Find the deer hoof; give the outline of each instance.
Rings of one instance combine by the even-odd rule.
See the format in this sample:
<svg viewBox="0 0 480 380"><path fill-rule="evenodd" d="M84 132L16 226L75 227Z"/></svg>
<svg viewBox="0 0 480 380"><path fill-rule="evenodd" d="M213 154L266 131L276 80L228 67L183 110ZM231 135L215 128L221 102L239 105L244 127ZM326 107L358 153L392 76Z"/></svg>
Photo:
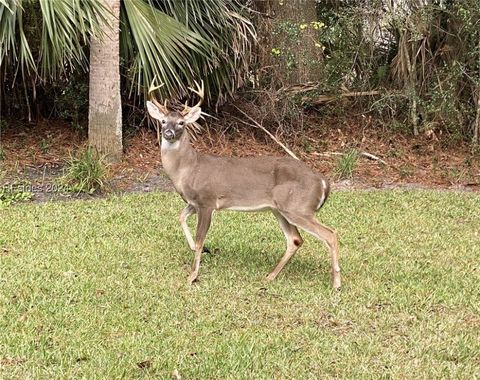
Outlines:
<svg viewBox="0 0 480 380"><path fill-rule="evenodd" d="M273 273L271 273L266 276L266 280L270 282L274 280L275 280L276 276L276 274L272 272Z"/></svg>
<svg viewBox="0 0 480 380"><path fill-rule="evenodd" d="M339 291L341 288L341 280L339 274L338 276L338 272L337 272L333 274L333 287L335 291Z"/></svg>
<svg viewBox="0 0 480 380"><path fill-rule="evenodd" d="M195 271L191 273L188 278L188 285L192 285L195 281L197 281L198 276L198 272L196 271Z"/></svg>
<svg viewBox="0 0 480 380"><path fill-rule="evenodd" d="M340 291L341 289L341 285L340 281L334 281L333 286L334 291Z"/></svg>

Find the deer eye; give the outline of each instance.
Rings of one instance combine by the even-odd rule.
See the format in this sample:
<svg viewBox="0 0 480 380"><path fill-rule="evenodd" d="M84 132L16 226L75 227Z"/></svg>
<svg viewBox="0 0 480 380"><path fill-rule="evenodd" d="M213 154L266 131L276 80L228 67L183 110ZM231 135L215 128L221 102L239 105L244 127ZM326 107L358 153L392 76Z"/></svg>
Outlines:
<svg viewBox="0 0 480 380"><path fill-rule="evenodd" d="M161 124L164 124L162 125L166 124L166 120L162 119L164 120L161 120Z"/></svg>
<svg viewBox="0 0 480 380"><path fill-rule="evenodd" d="M184 121L180 121L178 124L183 127L185 124L185 122Z"/></svg>

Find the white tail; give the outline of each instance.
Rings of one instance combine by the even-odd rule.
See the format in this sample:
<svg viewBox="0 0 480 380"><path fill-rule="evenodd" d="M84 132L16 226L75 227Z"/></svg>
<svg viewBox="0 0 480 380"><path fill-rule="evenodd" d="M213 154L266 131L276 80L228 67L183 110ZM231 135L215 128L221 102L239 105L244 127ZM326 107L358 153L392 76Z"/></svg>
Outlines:
<svg viewBox="0 0 480 380"><path fill-rule="evenodd" d="M277 219L288 243L286 252L276 266L266 278L273 281L302 244L302 239L297 228L301 228L325 243L330 251L331 258L333 287L337 290L341 286L337 235L335 231L319 223L315 218L315 212L319 210L327 199L330 189L328 181L322 176L311 171L305 164L290 157L266 157L244 158L217 157L198 153L191 145L186 127L197 120L201 114L200 106L203 98L203 84L195 91L200 97L200 102L191 108L186 105L182 113L168 110L165 102L163 105L153 99L147 102L148 114L161 123L161 152L164 169L173 182L176 190L187 204L180 214L180 222L189 245L195 253L192 271L189 277L189 283L194 282L198 277L200 262L206 235L210 226L213 211L218 210L256 211L271 210ZM198 222L194 240L186 222L189 216L198 213Z"/></svg>

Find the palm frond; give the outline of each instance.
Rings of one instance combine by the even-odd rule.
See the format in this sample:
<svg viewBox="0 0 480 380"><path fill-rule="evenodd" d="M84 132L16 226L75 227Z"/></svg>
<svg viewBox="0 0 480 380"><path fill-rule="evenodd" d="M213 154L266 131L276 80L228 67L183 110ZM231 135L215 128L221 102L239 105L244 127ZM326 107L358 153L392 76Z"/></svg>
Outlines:
<svg viewBox="0 0 480 380"><path fill-rule="evenodd" d="M195 66L199 56L206 58L209 52L209 42L193 31L187 29L183 24L142 0L130 0L123 2L121 17L122 21L121 44L123 58L130 64L129 69L132 89L136 87L136 94L145 94L152 80L156 75L165 86L159 90L162 97L181 97L186 92L187 86L184 79L192 84L195 74Z"/></svg>
<svg viewBox="0 0 480 380"><path fill-rule="evenodd" d="M13 58L16 58L16 38L17 8L20 8L18 1L11 1L3 0L0 4L0 66L6 61Z"/></svg>
<svg viewBox="0 0 480 380"><path fill-rule="evenodd" d="M255 38L255 32L251 23L240 14L240 7L235 2L227 0L212 0L208 1L198 0L185 1L163 0L145 0L131 0L123 3L124 11L122 19L124 23L121 46L129 69L129 76L132 86L136 86L136 94L144 93L155 74L166 84L161 93L163 97L179 98L184 95L187 85L192 85L195 79L201 78L205 81L207 99L216 98L217 102L222 102L242 84L247 72L252 42Z"/></svg>
<svg viewBox="0 0 480 380"><path fill-rule="evenodd" d="M69 68L76 66L86 68L88 62L85 55L84 47L92 36L100 36L101 32L101 25L106 22L106 15L108 11L99 0L57 0L54 2L50 0L38 0L40 4L43 24L39 59L41 68L40 73L42 78L53 77Z"/></svg>
<svg viewBox="0 0 480 380"><path fill-rule="evenodd" d="M0 67L7 65L13 65L15 73L21 72L24 79L27 74L43 80L53 78L73 66L87 67L88 61L85 56L84 47L92 36L100 36L101 30L101 25L105 22L108 11L99 0L41 0L26 2L19 0L0 0ZM39 46L33 46L24 28L24 16L36 20L40 20L41 30L34 33L39 33Z"/></svg>
<svg viewBox="0 0 480 380"><path fill-rule="evenodd" d="M163 0L165 12L185 24L188 28L197 32L212 43L209 59L203 62L207 92L209 96L215 95L218 104L222 102L228 97L232 95L237 88L242 85L247 74L251 56L251 47L256 38L256 32L251 22L241 15L242 8L235 0L221 0L180 2L173 0Z"/></svg>
<svg viewBox="0 0 480 380"><path fill-rule="evenodd" d="M19 66L22 71L22 78L25 78L25 69L29 74L32 72L36 72L36 67L30 46L25 34L24 30L23 21L23 10L19 7L16 8L17 14L18 23L19 39L19 47L18 51L19 61Z"/></svg>
<svg viewBox="0 0 480 380"><path fill-rule="evenodd" d="M13 13L13 12L9 5L9 1L5 0L0 0L0 5L1 7L5 7L8 10Z"/></svg>

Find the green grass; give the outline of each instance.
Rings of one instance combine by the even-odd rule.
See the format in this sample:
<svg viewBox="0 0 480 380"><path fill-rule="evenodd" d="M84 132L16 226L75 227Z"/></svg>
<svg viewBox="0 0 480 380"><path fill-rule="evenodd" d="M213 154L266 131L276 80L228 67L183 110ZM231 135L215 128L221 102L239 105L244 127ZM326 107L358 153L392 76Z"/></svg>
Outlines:
<svg viewBox="0 0 480 380"><path fill-rule="evenodd" d="M21 204L1 211L0 252L0 379L117 379L170 378L175 368L183 379L241 379L394 378L401 379L454 378L471 379L480 377L480 194L420 191L335 192L319 215L325 224L336 227L340 235L343 288L339 294L331 290L328 258L325 248L310 237L274 283L265 283L263 279L284 251L283 235L270 214L217 213L207 241L209 248L219 247L222 252L204 257L198 285L186 287L187 270L192 258L176 218L183 204L175 194L137 195L93 201L40 204Z"/></svg>

